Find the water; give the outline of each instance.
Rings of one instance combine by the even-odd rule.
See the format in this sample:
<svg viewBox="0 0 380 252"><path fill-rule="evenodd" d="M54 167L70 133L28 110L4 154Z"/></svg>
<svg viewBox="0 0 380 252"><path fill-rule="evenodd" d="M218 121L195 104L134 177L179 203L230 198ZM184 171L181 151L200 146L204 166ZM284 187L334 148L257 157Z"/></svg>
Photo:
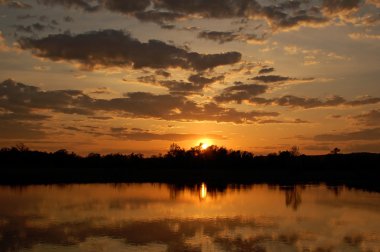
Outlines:
<svg viewBox="0 0 380 252"><path fill-rule="evenodd" d="M0 187L0 252L17 251L146 251L254 251L258 252L271 251L380 251L380 194L348 189L343 187L331 188L324 186L307 186L285 187L262 185L256 185L241 187L211 188L205 184L189 187L181 187L164 184L97 184L91 185Z"/></svg>

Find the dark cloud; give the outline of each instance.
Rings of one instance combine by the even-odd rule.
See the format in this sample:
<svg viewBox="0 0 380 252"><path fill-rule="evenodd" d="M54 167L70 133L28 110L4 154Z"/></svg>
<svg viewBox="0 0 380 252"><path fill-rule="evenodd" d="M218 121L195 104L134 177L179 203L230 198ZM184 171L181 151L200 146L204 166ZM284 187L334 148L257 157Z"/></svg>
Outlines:
<svg viewBox="0 0 380 252"><path fill-rule="evenodd" d="M23 15L17 16L17 19L22 20L35 18L36 16L31 15L29 14L25 14L27 15Z"/></svg>
<svg viewBox="0 0 380 252"><path fill-rule="evenodd" d="M209 78L205 77L200 73L198 74L194 74L189 76L188 81L179 80L157 80L156 76L152 75L138 77L138 80L145 83L155 84L169 89L169 92L173 94L189 95L197 93L200 93L203 89L211 84L224 79L224 76L218 76Z"/></svg>
<svg viewBox="0 0 380 252"><path fill-rule="evenodd" d="M6 4L9 8L24 9L31 9L32 7L32 6L26 3L19 1L10 1L4 0L6 1L0 1L0 5L2 4Z"/></svg>
<svg viewBox="0 0 380 252"><path fill-rule="evenodd" d="M146 22L153 22L158 24L163 25L167 22L171 22L179 19L183 17L184 15L177 13L161 11L149 10L151 11L139 12L135 13L135 17L141 21Z"/></svg>
<svg viewBox="0 0 380 252"><path fill-rule="evenodd" d="M126 129L122 129L116 132L114 128L112 136L116 137L117 138L124 138L129 140L140 141L148 141L159 140L176 142L189 140L194 139L206 138L211 139L224 139L224 137L219 135L208 135L192 134L170 133L162 134L150 132L141 132L134 130L135 131L130 131Z"/></svg>
<svg viewBox="0 0 380 252"><path fill-rule="evenodd" d="M272 67L265 67L259 70L259 74L265 74L270 73L275 71L276 70Z"/></svg>
<svg viewBox="0 0 380 252"><path fill-rule="evenodd" d="M197 134L175 133L160 133L152 132L138 128L112 127L107 132L103 129L99 129L98 127L88 126L77 127L71 126L64 126L63 129L71 131L79 132L92 135L101 136L109 136L114 137L118 139L140 141L148 141L159 140L176 142L194 139L206 138L211 139L225 139L222 135L208 134Z"/></svg>
<svg viewBox="0 0 380 252"><path fill-rule="evenodd" d="M163 77L167 78L171 76L171 73L161 69L157 70L155 72L156 75L164 76Z"/></svg>
<svg viewBox="0 0 380 252"><path fill-rule="evenodd" d="M37 0L37 2L41 4L53 6L54 5L61 5L68 8L82 9L86 11L92 12L100 9L100 0L89 1L83 0Z"/></svg>
<svg viewBox="0 0 380 252"><path fill-rule="evenodd" d="M361 124L368 126L375 126L380 125L380 109L376 110L372 110L367 113L366 113L352 117L355 119Z"/></svg>
<svg viewBox="0 0 380 252"><path fill-rule="evenodd" d="M220 43L221 44L226 42L230 42L236 40L238 36L239 35L233 32L228 32L210 31L203 31L199 33L198 36L200 38L216 41Z"/></svg>
<svg viewBox="0 0 380 252"><path fill-rule="evenodd" d="M267 21L274 30L279 30L283 29L285 30L295 28L302 26L311 26L322 25L328 22L328 20L326 17L313 15L310 11L301 11L290 13L286 12L286 8L279 6L266 6L261 8L260 12L257 15L262 17L267 20Z"/></svg>
<svg viewBox="0 0 380 252"><path fill-rule="evenodd" d="M118 0L97 0L93 1L73 0L38 0L42 4L54 5L56 4L65 6L69 8L80 8L86 11L95 11L103 8L128 15L133 16L142 21L148 21L157 23L161 25L165 23L181 19L208 18L222 19L229 18L258 19L264 19L274 30L294 28L305 25L320 25L328 22L328 18L324 17L321 11L315 11L316 7L310 4L303 7L300 1L283 2L275 5L268 5L264 6L255 0L237 0L233 1L227 0L209 1L197 0L193 1L181 0L143 0L139 1L129 0L122 1ZM345 4L345 1L332 1L337 3L330 4L326 0L323 7L330 12L337 11L342 8L350 8L352 4Z"/></svg>
<svg viewBox="0 0 380 252"><path fill-rule="evenodd" d="M150 40L144 43L132 38L130 34L122 31L112 30L104 30L102 31L93 31L77 35L65 34L51 35L41 39L27 38L23 38L19 40L20 47L25 50L29 50L36 56L56 61L64 60L78 62L84 67L88 69L92 69L97 66L108 67L123 67L130 66L137 69L146 67L163 69L173 67L179 67L185 69L193 69L199 71L210 69L219 66L233 64L240 61L242 55L237 52L229 52L217 54L201 54L171 45L165 43L157 40Z"/></svg>
<svg viewBox="0 0 380 252"><path fill-rule="evenodd" d="M11 80L6 80L0 84L0 108L11 113L20 114L30 114L35 109L45 109L60 113L86 115L94 117L99 112L117 113L119 116L137 118L152 118L166 120L191 121L213 121L220 122L251 123L256 121L261 117L269 117L278 116L276 112L256 111L242 112L232 108L226 108L214 103L208 103L198 104L193 101L187 99L186 97L166 94L162 95L156 95L151 93L139 92L126 93L124 97L109 99L97 99L85 94L81 91L77 90L65 90L43 91L36 87L14 82Z"/></svg>
<svg viewBox="0 0 380 252"><path fill-rule="evenodd" d="M15 25L16 31L20 32L29 33L41 32L44 31L49 28L51 29L52 28L51 26L47 26L38 22L31 25L26 26L22 25Z"/></svg>
<svg viewBox="0 0 380 252"><path fill-rule="evenodd" d="M220 81L224 80L224 76L223 75L209 78L205 77L201 74L193 74L195 75L190 75L188 79L190 82L195 83L199 85L206 85L214 83L218 81Z"/></svg>
<svg viewBox="0 0 380 252"><path fill-rule="evenodd" d="M251 84L245 84L240 82L236 82L233 86L225 88L220 95L214 97L215 101L220 102L218 103L235 102L240 103L245 100L249 100L258 95L262 94L266 92L268 88L269 87L265 85Z"/></svg>
<svg viewBox="0 0 380 252"><path fill-rule="evenodd" d="M49 109L56 112L60 112L68 114L77 114L90 115L94 113L87 108L74 106L88 101L84 101L89 98L80 91L74 90L42 91L36 87L14 82L13 80L6 80L0 84L0 107L9 112L21 116L19 115L39 116L32 113L34 109Z"/></svg>
<svg viewBox="0 0 380 252"><path fill-rule="evenodd" d="M380 102L380 98L374 97L364 97L366 98L359 99L352 101L347 102L347 105L356 106L364 105L375 104Z"/></svg>
<svg viewBox="0 0 380 252"><path fill-rule="evenodd" d="M145 10L151 3L151 0L137 0L139 1L133 0L104 0L104 4L106 8L112 11L120 12L126 14L130 14L136 12Z"/></svg>
<svg viewBox="0 0 380 252"><path fill-rule="evenodd" d="M299 124L310 123L309 121L301 120L303 119L287 120L279 120L269 119L267 120L261 120L257 123L262 124Z"/></svg>
<svg viewBox="0 0 380 252"><path fill-rule="evenodd" d="M365 129L357 131L351 132L345 132L330 134L326 134L316 135L313 140L320 141L343 141L364 140L369 140L371 141L380 140L380 128L371 128L369 129Z"/></svg>
<svg viewBox="0 0 380 252"><path fill-rule="evenodd" d="M180 80L182 81L170 80L166 80L164 81L158 81L159 85L160 85L169 89L170 93L177 94L190 94L197 93L201 92L204 88L206 84L200 83L187 82Z"/></svg>
<svg viewBox="0 0 380 252"><path fill-rule="evenodd" d="M100 120L108 120L113 119L113 117L105 116L90 116L87 118L91 119Z"/></svg>
<svg viewBox="0 0 380 252"><path fill-rule="evenodd" d="M331 107L343 105L346 106L358 106L371 104L375 104L380 102L380 98L368 98L357 100L352 101L348 101L340 96L333 96L324 100L317 98L310 98L300 97L291 95L287 95L278 98L274 98L268 99L259 97L255 97L249 100L252 104L271 105L285 106L294 107L299 107L307 109L311 108L324 107Z"/></svg>
<svg viewBox="0 0 380 252"><path fill-rule="evenodd" d="M256 76L250 79L252 80L259 81L265 83L270 83L283 82L299 80L297 78L287 77L288 76L272 75L259 75L261 76Z"/></svg>
<svg viewBox="0 0 380 252"><path fill-rule="evenodd" d="M260 36L256 34L243 34L235 32L230 32L210 31L203 31L198 34L199 39L200 38L216 41L220 44L222 44L228 42L236 41L240 41L250 43L261 43L265 40L265 36Z"/></svg>
<svg viewBox="0 0 380 252"><path fill-rule="evenodd" d="M75 20L70 16L66 16L62 19L66 22L72 22Z"/></svg>
<svg viewBox="0 0 380 252"><path fill-rule="evenodd" d="M343 12L350 12L359 8L359 4L361 3L361 0L323 0L322 7L323 5L323 10L329 14L337 14Z"/></svg>
<svg viewBox="0 0 380 252"><path fill-rule="evenodd" d="M334 96L325 100L321 100L317 98L309 98L299 97L291 95L287 95L282 97L278 98L269 99L259 98L258 99L254 98L250 100L252 103L259 104L265 104L267 105L272 104L280 106L284 106L297 107L308 108L325 107L336 106L344 104L346 102L345 99L339 96Z"/></svg>

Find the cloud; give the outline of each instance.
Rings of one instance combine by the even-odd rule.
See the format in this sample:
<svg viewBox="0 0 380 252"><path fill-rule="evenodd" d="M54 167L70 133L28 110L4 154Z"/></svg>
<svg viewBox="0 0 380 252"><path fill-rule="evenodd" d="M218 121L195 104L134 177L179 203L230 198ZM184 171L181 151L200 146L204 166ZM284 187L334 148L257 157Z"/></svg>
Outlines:
<svg viewBox="0 0 380 252"><path fill-rule="evenodd" d="M162 140L167 141L175 141L173 142L205 138L212 139L225 139L222 135L208 134L197 134L175 133L156 133L136 128L129 129L127 128L111 128L111 132L109 134L117 138L124 138L129 140L142 141Z"/></svg>
<svg viewBox="0 0 380 252"><path fill-rule="evenodd" d="M166 22L176 21L177 20L184 17L184 15L183 14L171 12L161 11L149 10L151 11L139 12L135 13L135 17L141 21L146 22L153 22L161 25L165 25Z"/></svg>
<svg viewBox="0 0 380 252"><path fill-rule="evenodd" d="M198 38L208 39L209 40L215 41L221 44L228 42L237 41L245 42L251 44L263 43L266 39L264 35L260 36L256 34L242 34L235 32L230 32L210 31L203 31L198 34Z"/></svg>
<svg viewBox="0 0 380 252"><path fill-rule="evenodd" d="M356 40L380 40L380 34L376 34L360 33L351 33L348 35L351 39Z"/></svg>
<svg viewBox="0 0 380 252"><path fill-rule="evenodd" d="M64 126L63 129L70 131L80 132L86 134L97 136L110 136L118 139L138 141L151 141L155 140L170 141L175 142L205 138L210 139L226 139L223 136L214 134L199 134L177 133L159 133L137 128L111 127L108 131L102 128L91 126L84 126L78 127L68 126Z"/></svg>
<svg viewBox="0 0 380 252"><path fill-rule="evenodd" d="M181 80L157 80L156 76L152 75L146 76L142 76L137 79L140 81L146 83L154 84L168 88L170 93L174 94L189 95L197 93L200 93L203 89L211 84L224 79L224 75L209 78L205 77L200 73L197 74L189 75L188 82Z"/></svg>
<svg viewBox="0 0 380 252"><path fill-rule="evenodd" d="M144 0L138 1L128 0L124 1L116 0L97 0L88 2L81 0L40 0L39 3L51 5L62 5L69 8L80 8L86 11L92 12L103 8L135 17L141 21L146 21L158 23L162 26L166 22L175 21L181 19L196 19L203 18L208 19L212 18L216 19L243 18L249 20L263 19L273 30L282 30L295 29L301 26L320 26L327 23L329 19L323 16L321 11L315 11L316 7L311 4L303 6L300 1L284 2L280 4L263 6L257 0L237 0L233 1L225 0L215 1L157 0ZM331 13L335 10L339 9L336 4L325 4L325 9Z"/></svg>
<svg viewBox="0 0 380 252"><path fill-rule="evenodd" d="M5 5L10 8L21 9L31 9L32 7L32 6L26 3L19 1L2 0L1 2L0 0L0 5Z"/></svg>
<svg viewBox="0 0 380 252"><path fill-rule="evenodd" d="M257 123L262 124L299 124L310 123L309 121L301 120L303 119L287 120L279 120L269 119L267 120L262 120Z"/></svg>
<svg viewBox="0 0 380 252"><path fill-rule="evenodd" d="M344 141L363 140L367 140L371 141L380 140L380 128L371 128L369 129L363 129L358 131L352 132L344 132L332 134L326 134L316 135L313 140L320 141Z"/></svg>
<svg viewBox="0 0 380 252"><path fill-rule="evenodd" d="M279 84L286 83L292 83L309 82L314 80L314 78L295 78L286 76L276 75L259 75L249 79L252 80L258 81L264 83L275 83Z"/></svg>
<svg viewBox="0 0 380 252"><path fill-rule="evenodd" d="M41 126L37 124L24 122L16 121L9 120L9 118L5 119L0 117L0 138L3 139L37 139L44 138L45 134L43 130L41 130Z"/></svg>
<svg viewBox="0 0 380 252"><path fill-rule="evenodd" d="M366 0L366 3L371 4L377 7L378 8L380 8L380 0Z"/></svg>
<svg viewBox="0 0 380 252"><path fill-rule="evenodd" d="M81 9L91 12L96 11L100 9L100 0L91 1L81 0L38 0L37 2L41 4L53 6L54 5L61 5L67 8Z"/></svg>
<svg viewBox="0 0 380 252"><path fill-rule="evenodd" d="M21 49L29 50L36 56L49 59L55 61L65 60L79 63L85 68L90 70L100 66L103 67L132 67L136 69L147 67L155 69L178 68L200 71L210 69L219 66L233 64L239 62L241 58L241 54L237 52L228 52L217 54L201 54L184 49L156 40L150 40L145 43L131 37L130 33L114 30L103 30L101 31L93 31L76 35L66 34L50 35L42 39L28 38L23 38L18 41Z"/></svg>
<svg viewBox="0 0 380 252"><path fill-rule="evenodd" d="M252 111L244 112L231 108L223 107L217 104L211 102L198 104L190 100L183 96L164 94L158 95L145 92L133 92L127 93L122 97L110 99L97 99L85 94L81 91L77 90L62 90L44 91L34 86L27 85L10 80L6 80L0 84L0 108L10 113L19 114L29 114L38 109L43 109L52 111L58 113L83 115L95 117L97 112L102 112L103 117L105 112L127 118L151 118L163 120L190 121L208 121L242 123L251 123L255 122L262 117L269 117L278 116L277 112L257 111Z"/></svg>
<svg viewBox="0 0 380 252"><path fill-rule="evenodd" d="M220 95L214 97L215 101L219 102L220 103L225 103L234 101L235 102L240 103L245 100L249 100L258 95L262 94L266 92L268 88L268 86L255 84L245 84L240 82L236 82L233 86L225 88Z"/></svg>
<svg viewBox="0 0 380 252"><path fill-rule="evenodd" d="M70 23L75 21L74 20L71 16L66 16L63 18L64 22Z"/></svg>
<svg viewBox="0 0 380 252"><path fill-rule="evenodd" d="M37 22L31 25L26 26L22 25L15 25L16 31L20 32L29 33L41 32L44 31L49 28L49 29L53 29L53 27L51 26L47 26Z"/></svg>
<svg viewBox="0 0 380 252"><path fill-rule="evenodd" d="M174 80L166 80L164 81L158 81L159 85L165 87L169 89L170 93L177 94L189 94L198 93L202 91L205 86L205 84L200 83L186 82L182 80L178 81Z"/></svg>
<svg viewBox="0 0 380 252"><path fill-rule="evenodd" d="M375 104L380 102L380 98L375 98L369 97L357 100L348 101L342 97L337 95L327 98L323 100L318 98L310 98L300 97L292 95L287 95L277 98L265 99L267 98L256 97L249 100L249 102L254 104L269 105L285 106L294 107L299 107L307 109L320 107L324 107L347 106L359 106L364 105Z"/></svg>
<svg viewBox="0 0 380 252"><path fill-rule="evenodd" d="M110 10L127 14L145 10L151 3L151 1L149 0L141 0L137 1L133 0L122 0L124 1L116 0L105 0L104 2L105 7Z"/></svg>
<svg viewBox="0 0 380 252"><path fill-rule="evenodd" d="M156 75L164 76L163 77L167 78L171 76L171 73L161 69L157 70L155 72Z"/></svg>
<svg viewBox="0 0 380 252"><path fill-rule="evenodd" d="M364 144L351 144L345 147L344 150L347 152L368 152L379 153L380 147L380 141Z"/></svg>
<svg viewBox="0 0 380 252"><path fill-rule="evenodd" d="M265 83L269 83L282 82L298 80L296 78L286 77L288 76L272 75L259 75L261 76L257 76L250 79L253 80L259 81Z"/></svg>
<svg viewBox="0 0 380 252"><path fill-rule="evenodd" d="M265 67L261 69L260 68L259 74L265 74L270 73L275 71L276 70L272 67Z"/></svg>
<svg viewBox="0 0 380 252"><path fill-rule="evenodd" d="M380 109L376 110L372 110L367 113L366 113L360 115L354 116L352 118L356 119L359 123L368 126L375 126L380 125Z"/></svg>
<svg viewBox="0 0 380 252"><path fill-rule="evenodd" d="M10 51L10 48L7 46L6 41L1 31L0 32L0 52L5 52Z"/></svg>
<svg viewBox="0 0 380 252"><path fill-rule="evenodd" d="M361 1L362 0L323 0L322 7L324 11L328 14L347 14L357 10Z"/></svg>

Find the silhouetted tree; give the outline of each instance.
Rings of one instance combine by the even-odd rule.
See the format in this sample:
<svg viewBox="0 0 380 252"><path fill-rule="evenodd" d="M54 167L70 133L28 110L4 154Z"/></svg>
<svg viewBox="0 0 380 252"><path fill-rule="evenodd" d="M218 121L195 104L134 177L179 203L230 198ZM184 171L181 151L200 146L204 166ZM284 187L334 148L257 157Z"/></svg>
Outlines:
<svg viewBox="0 0 380 252"><path fill-rule="evenodd" d="M339 148L335 147L334 149L330 151L330 155L331 154L335 155L340 153L341 151Z"/></svg>
<svg viewBox="0 0 380 252"><path fill-rule="evenodd" d="M291 156L292 156L296 157L301 155L300 151L298 146L292 146L290 150L290 152Z"/></svg>

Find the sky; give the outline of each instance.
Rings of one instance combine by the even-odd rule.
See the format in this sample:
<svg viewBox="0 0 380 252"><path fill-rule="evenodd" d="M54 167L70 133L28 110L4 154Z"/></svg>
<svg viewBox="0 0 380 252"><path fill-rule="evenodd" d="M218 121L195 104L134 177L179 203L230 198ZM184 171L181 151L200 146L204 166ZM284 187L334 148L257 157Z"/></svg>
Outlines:
<svg viewBox="0 0 380 252"><path fill-rule="evenodd" d="M8 147L22 143L32 149L51 151L65 149L84 155L91 152L104 153L142 153L146 155L165 153L172 142L187 149L202 143L249 151L258 154L266 154L288 149L295 144L304 154L325 154L337 146L343 153L358 152L380 152L380 0L296 0L292 1L270 0L85 0L0 0L0 147Z"/></svg>

